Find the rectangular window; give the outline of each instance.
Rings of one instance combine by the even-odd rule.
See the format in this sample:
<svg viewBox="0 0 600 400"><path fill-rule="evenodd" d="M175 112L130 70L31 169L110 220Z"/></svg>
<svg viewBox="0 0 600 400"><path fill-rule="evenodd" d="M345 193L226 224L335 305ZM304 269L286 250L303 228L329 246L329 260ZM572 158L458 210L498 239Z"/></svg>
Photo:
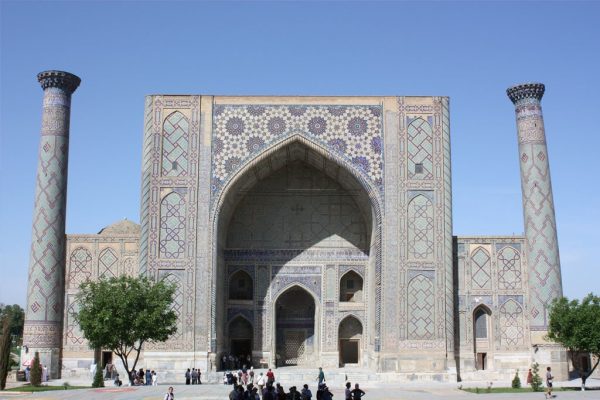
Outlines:
<svg viewBox="0 0 600 400"><path fill-rule="evenodd" d="M415 173L418 174L422 174L424 170L423 168L423 164L422 163L418 163L416 164L415 165Z"/></svg>
<svg viewBox="0 0 600 400"><path fill-rule="evenodd" d="M354 280L351 279L347 281L347 289L354 289Z"/></svg>
<svg viewBox="0 0 600 400"><path fill-rule="evenodd" d="M178 169L178 165L177 161L173 161L172 164L172 170L176 170Z"/></svg>

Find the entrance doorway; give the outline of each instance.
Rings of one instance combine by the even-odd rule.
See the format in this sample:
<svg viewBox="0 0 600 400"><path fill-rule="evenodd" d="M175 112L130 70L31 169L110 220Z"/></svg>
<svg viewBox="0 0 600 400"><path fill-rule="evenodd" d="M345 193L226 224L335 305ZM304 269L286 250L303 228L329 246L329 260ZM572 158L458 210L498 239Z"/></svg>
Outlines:
<svg viewBox="0 0 600 400"><path fill-rule="evenodd" d="M340 324L338 333L339 343L339 363L341 368L349 364L359 364L360 358L360 352L362 337L362 332L363 330L361 322L356 318L352 316L347 316Z"/></svg>
<svg viewBox="0 0 600 400"><path fill-rule="evenodd" d="M315 302L311 295L305 290L298 286L294 286L281 295L275 304L276 332L276 367L284 366L305 365L310 361L311 357L314 353L315 321Z"/></svg>
<svg viewBox="0 0 600 400"><path fill-rule="evenodd" d="M245 318L241 316L238 316L229 323L230 354L239 358L241 365L234 367L237 368L241 368L243 364L247 364L248 357L252 358L252 346L253 328L250 322Z"/></svg>

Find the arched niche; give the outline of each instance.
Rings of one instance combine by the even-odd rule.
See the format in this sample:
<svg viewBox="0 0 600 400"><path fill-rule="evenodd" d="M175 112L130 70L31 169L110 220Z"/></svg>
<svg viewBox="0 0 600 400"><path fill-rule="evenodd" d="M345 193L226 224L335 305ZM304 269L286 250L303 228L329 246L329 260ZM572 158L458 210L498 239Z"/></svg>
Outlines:
<svg viewBox="0 0 600 400"><path fill-rule="evenodd" d="M342 276L340 280L339 295L339 302L363 302L363 279L357 272L350 270Z"/></svg>
<svg viewBox="0 0 600 400"><path fill-rule="evenodd" d="M229 294L228 296L229 300L237 300L242 301L253 300L253 288L254 290L253 280L249 274L243 270L239 270L232 275L229 280Z"/></svg>
<svg viewBox="0 0 600 400"><path fill-rule="evenodd" d="M482 304L475 308L472 315L473 327L473 347L476 369L481 370L489 369L488 361L493 350L492 341L492 335L491 310L486 306Z"/></svg>
<svg viewBox="0 0 600 400"><path fill-rule="evenodd" d="M346 317L340 322L338 330L338 342L339 360L340 368L349 365L356 365L360 363L360 358L362 346L363 328L362 323L355 317L350 315Z"/></svg>
<svg viewBox="0 0 600 400"><path fill-rule="evenodd" d="M254 330L252 324L245 317L238 315L230 321L228 326L229 348L229 354L245 360L248 355L252 356Z"/></svg>

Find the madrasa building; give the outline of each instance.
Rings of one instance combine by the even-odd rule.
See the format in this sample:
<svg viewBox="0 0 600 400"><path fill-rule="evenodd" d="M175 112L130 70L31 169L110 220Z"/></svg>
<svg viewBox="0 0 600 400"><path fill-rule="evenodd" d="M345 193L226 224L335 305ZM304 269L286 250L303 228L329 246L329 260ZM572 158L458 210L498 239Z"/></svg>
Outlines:
<svg viewBox="0 0 600 400"><path fill-rule="evenodd" d="M200 95L149 95L145 100L141 185L140 224L125 220L108 226L96 234L65 234L70 101L81 79L63 71L46 71L37 75L44 92L24 338L29 352L38 351L54 377L66 377L89 368L95 359L112 360L110 350L91 350L71 314L77 310L75 296L82 281L123 275L142 275L175 283L177 288L172 307L178 316L177 331L167 342L146 344L138 367L157 369L167 379L179 380L184 370L195 366L208 373L220 369L223 355L250 355L255 367L298 366L360 369L388 379L433 379L440 380L505 378L528 369L534 361L552 367L556 377L567 377L567 352L544 339L548 324L548 305L562 293L556 225L541 102L545 85L530 83L511 87L506 91L515 108L525 235L455 236L452 227L452 195L449 98L433 96L333 97L248 97Z"/></svg>

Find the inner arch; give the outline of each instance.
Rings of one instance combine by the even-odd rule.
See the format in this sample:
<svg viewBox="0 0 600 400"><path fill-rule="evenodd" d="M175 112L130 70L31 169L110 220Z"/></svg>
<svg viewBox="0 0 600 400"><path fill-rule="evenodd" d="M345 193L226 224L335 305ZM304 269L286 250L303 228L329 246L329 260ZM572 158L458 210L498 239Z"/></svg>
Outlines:
<svg viewBox="0 0 600 400"><path fill-rule="evenodd" d="M353 261L364 265L370 284L364 289L375 299L375 276L377 229L379 223L371 190L365 188L352 171L323 150L299 139L289 142L259 157L240 172L222 192L216 217L216 308L215 312L216 352L223 354L229 351L227 343L221 339L226 326L224 317L240 307L245 307L254 318L256 326L252 352L255 359L275 358L275 337L269 337L267 326L274 326L275 321L268 322L264 319L265 305L274 304L268 289L277 283L285 268L309 267L312 275L308 281L302 273L296 277L284 276L285 283L290 279L320 292L322 283L325 279L325 265L337 264L329 255L334 253L354 257ZM242 266L247 268L255 283L255 296L252 304L234 304L228 301L224 287L230 275ZM306 254L311 254L310 262L298 261ZM365 311L369 313L373 312L372 300ZM337 287L337 279L333 278L333 289ZM273 318L275 313L269 313L266 318Z"/></svg>

